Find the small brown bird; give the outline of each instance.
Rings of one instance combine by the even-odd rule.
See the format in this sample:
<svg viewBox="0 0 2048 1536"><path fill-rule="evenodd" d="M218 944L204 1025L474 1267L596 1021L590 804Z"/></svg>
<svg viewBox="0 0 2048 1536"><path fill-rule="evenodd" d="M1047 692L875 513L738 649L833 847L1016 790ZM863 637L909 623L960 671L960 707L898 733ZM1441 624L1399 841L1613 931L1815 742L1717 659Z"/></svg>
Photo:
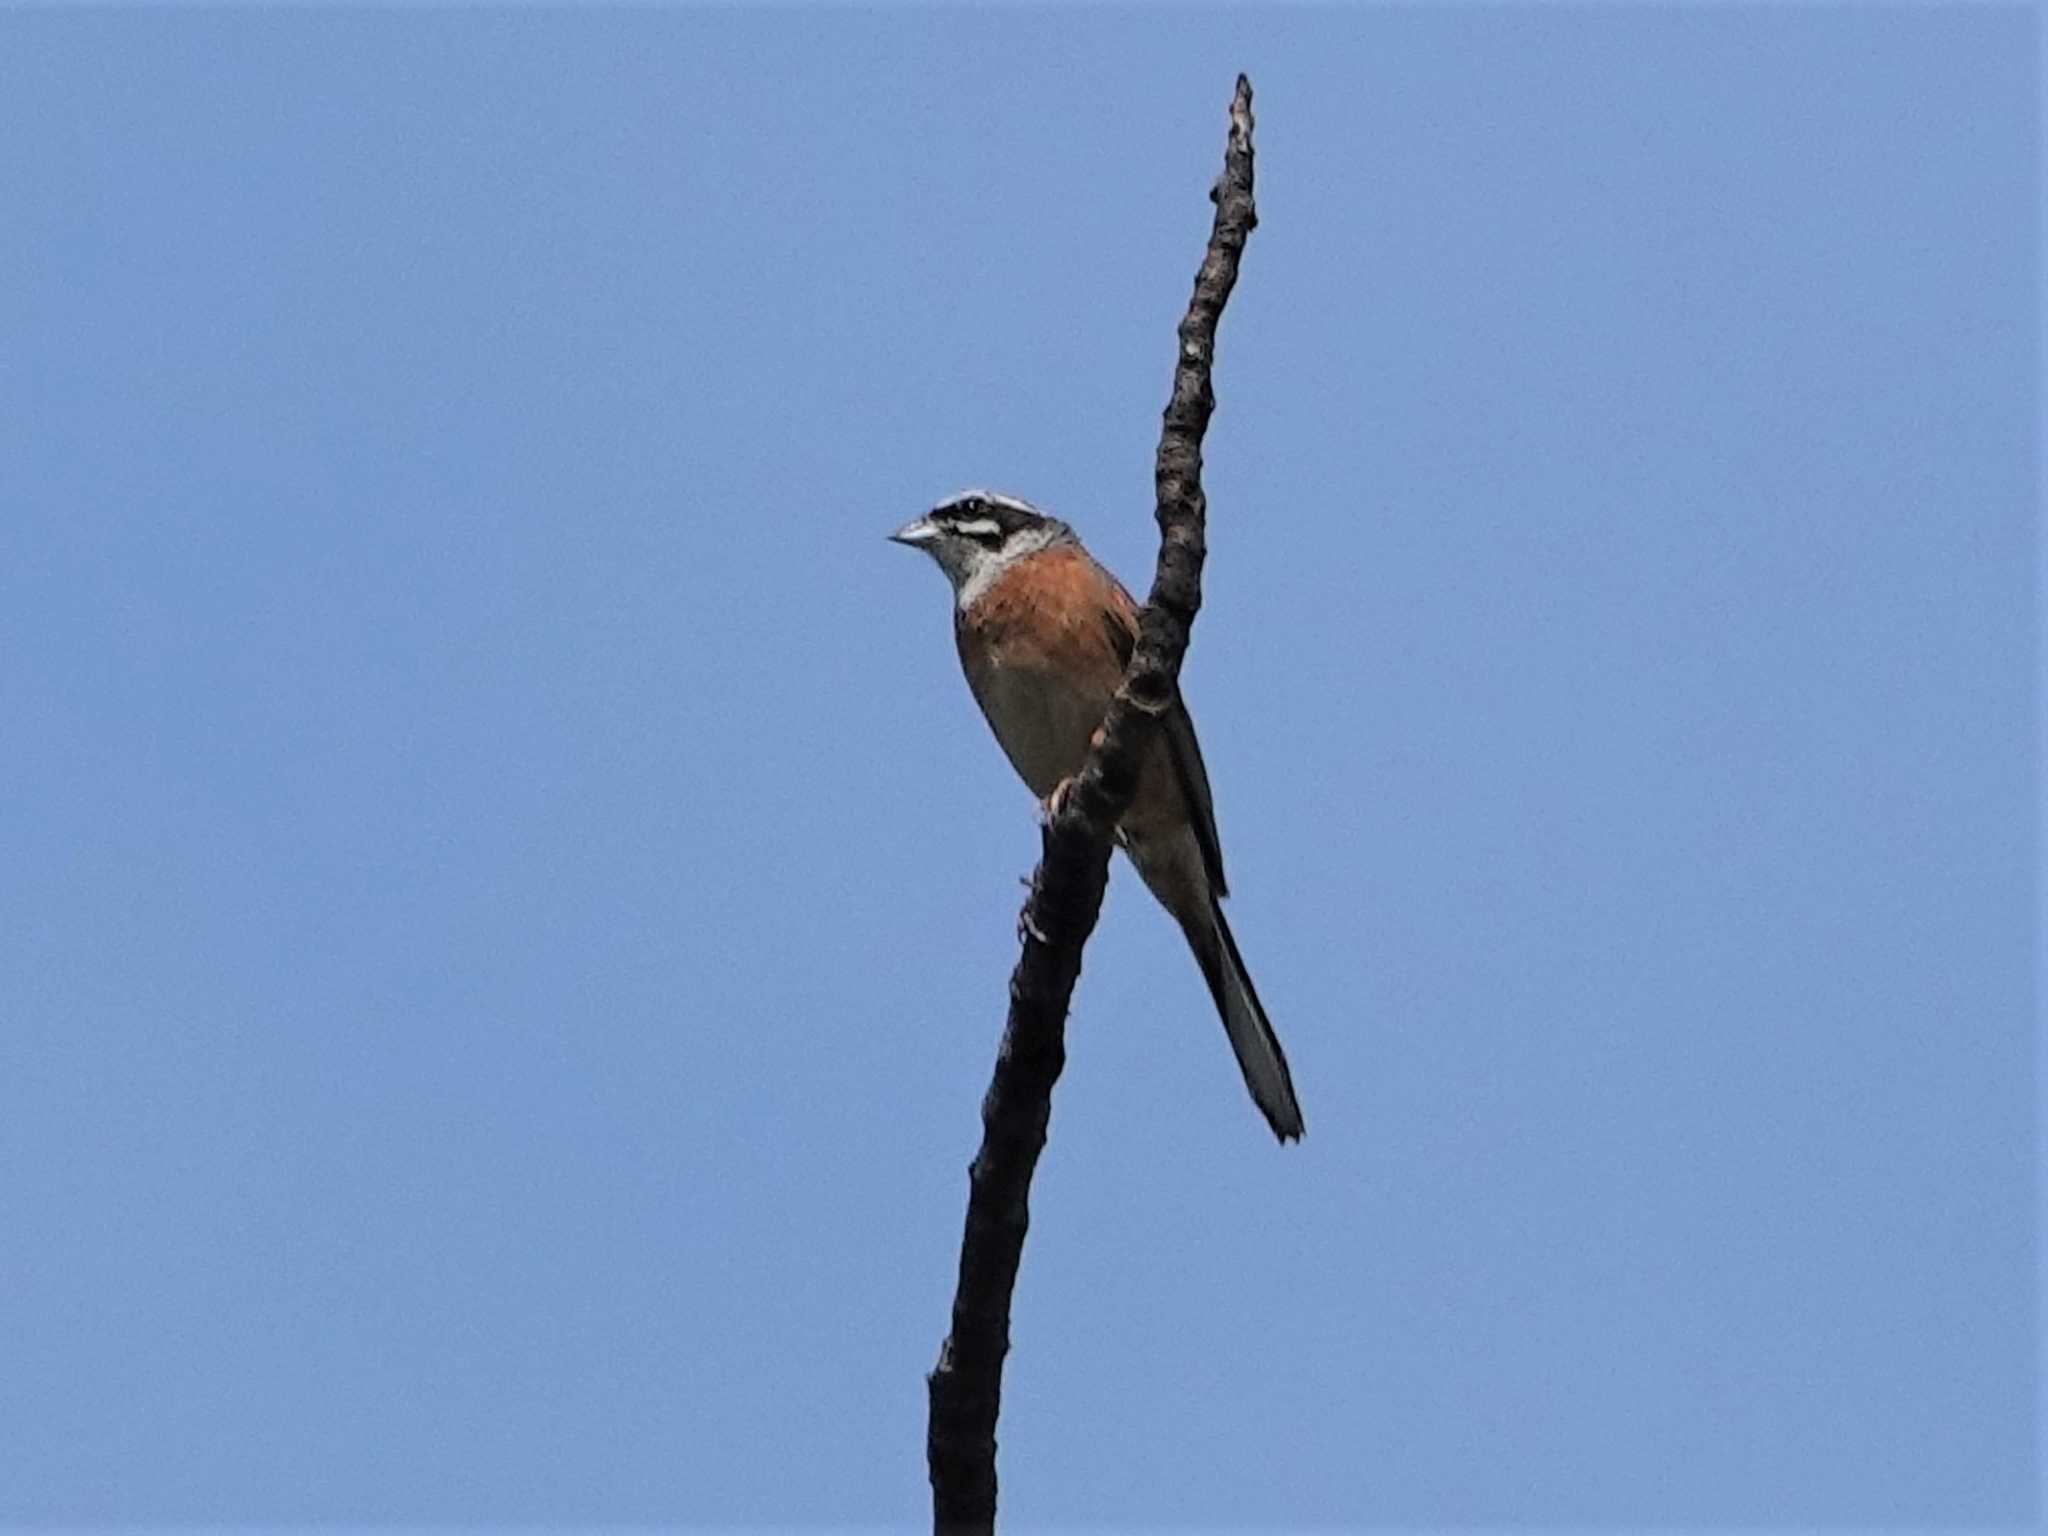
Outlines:
<svg viewBox="0 0 2048 1536"><path fill-rule="evenodd" d="M890 537L930 554L954 586L956 642L970 688L1013 766L1041 801L1081 768L1136 644L1138 607L1116 578L1091 557L1068 525L1013 497L968 490L940 504ZM1138 790L1119 827L1119 840L1145 883L1184 931L1218 1009L1253 1098L1282 1142L1302 1136L1304 1123L1284 1054L1254 988L1220 906L1226 888L1208 778L1188 710L1176 700L1139 775Z"/></svg>

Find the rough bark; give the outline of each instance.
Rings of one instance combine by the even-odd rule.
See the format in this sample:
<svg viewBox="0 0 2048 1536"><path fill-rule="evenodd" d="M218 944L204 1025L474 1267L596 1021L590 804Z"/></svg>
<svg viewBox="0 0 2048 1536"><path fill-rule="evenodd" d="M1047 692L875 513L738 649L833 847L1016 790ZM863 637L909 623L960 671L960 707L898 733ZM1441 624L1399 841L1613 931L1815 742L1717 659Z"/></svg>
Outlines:
<svg viewBox="0 0 2048 1536"><path fill-rule="evenodd" d="M1051 1092L1064 1064L1064 1025L1084 946L1100 914L1114 829L1135 792L1136 772L1172 699L1200 601L1206 514L1200 447L1214 407L1211 373L1218 320L1235 283L1243 246L1254 225L1251 83L1241 74L1236 82L1223 172L1211 192L1216 209L1212 231L1179 334L1179 349L1156 460L1155 489L1161 549L1131 663L1082 771L1069 783L1042 835L1042 853L1020 921L1022 953L1011 978L1008 1016L992 1080L983 1102L984 1139L970 1169L970 1191L950 1331L929 1381L928 1463L938 1532L993 1531L996 1502L995 1437L1013 1291L1028 1223L1029 1186L1048 1131Z"/></svg>

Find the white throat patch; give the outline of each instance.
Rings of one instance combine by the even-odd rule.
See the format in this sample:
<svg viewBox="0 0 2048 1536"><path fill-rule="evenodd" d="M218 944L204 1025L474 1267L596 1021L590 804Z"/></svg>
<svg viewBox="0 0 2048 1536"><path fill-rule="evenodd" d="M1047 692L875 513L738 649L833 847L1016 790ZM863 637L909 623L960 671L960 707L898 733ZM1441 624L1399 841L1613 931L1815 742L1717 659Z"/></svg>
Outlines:
<svg viewBox="0 0 2048 1536"><path fill-rule="evenodd" d="M1042 550L1055 541L1060 530L1049 524L1018 530L998 550L979 550L963 572L956 589L956 607L964 609L975 603L1008 568L1019 560Z"/></svg>

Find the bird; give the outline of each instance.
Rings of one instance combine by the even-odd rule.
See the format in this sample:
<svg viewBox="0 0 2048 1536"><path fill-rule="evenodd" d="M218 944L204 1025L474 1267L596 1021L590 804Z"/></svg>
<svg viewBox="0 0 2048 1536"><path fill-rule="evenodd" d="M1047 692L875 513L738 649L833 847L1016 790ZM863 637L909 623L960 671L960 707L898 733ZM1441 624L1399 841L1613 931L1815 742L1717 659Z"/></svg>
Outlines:
<svg viewBox="0 0 2048 1536"><path fill-rule="evenodd" d="M1070 526L1019 498L981 489L951 495L888 537L930 555L953 586L955 640L968 685L1008 760L1032 792L1050 808L1063 782L1079 772L1127 667L1138 634L1138 606L1116 577L1092 557ZM1302 1137L1304 1121L1283 1049L1254 987L1220 904L1227 892L1210 785L1190 714L1176 694L1139 770L1137 791L1117 830L1117 840L1148 889L1181 927L1214 1001L1252 1098L1282 1144Z"/></svg>

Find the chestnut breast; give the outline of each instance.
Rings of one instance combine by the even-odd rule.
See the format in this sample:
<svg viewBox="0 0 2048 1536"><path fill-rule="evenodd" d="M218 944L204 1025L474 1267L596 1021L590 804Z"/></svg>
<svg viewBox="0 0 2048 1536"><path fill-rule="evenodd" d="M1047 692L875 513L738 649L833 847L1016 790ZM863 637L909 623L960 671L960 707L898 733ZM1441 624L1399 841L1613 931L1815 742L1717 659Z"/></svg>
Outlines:
<svg viewBox="0 0 2048 1536"><path fill-rule="evenodd" d="M1116 625L1135 626L1129 597L1076 545L1057 545L1022 559L994 580L968 610L956 611L956 640L968 682L1007 756L1033 793L1044 799L1062 779L1078 771L1123 674Z"/></svg>

